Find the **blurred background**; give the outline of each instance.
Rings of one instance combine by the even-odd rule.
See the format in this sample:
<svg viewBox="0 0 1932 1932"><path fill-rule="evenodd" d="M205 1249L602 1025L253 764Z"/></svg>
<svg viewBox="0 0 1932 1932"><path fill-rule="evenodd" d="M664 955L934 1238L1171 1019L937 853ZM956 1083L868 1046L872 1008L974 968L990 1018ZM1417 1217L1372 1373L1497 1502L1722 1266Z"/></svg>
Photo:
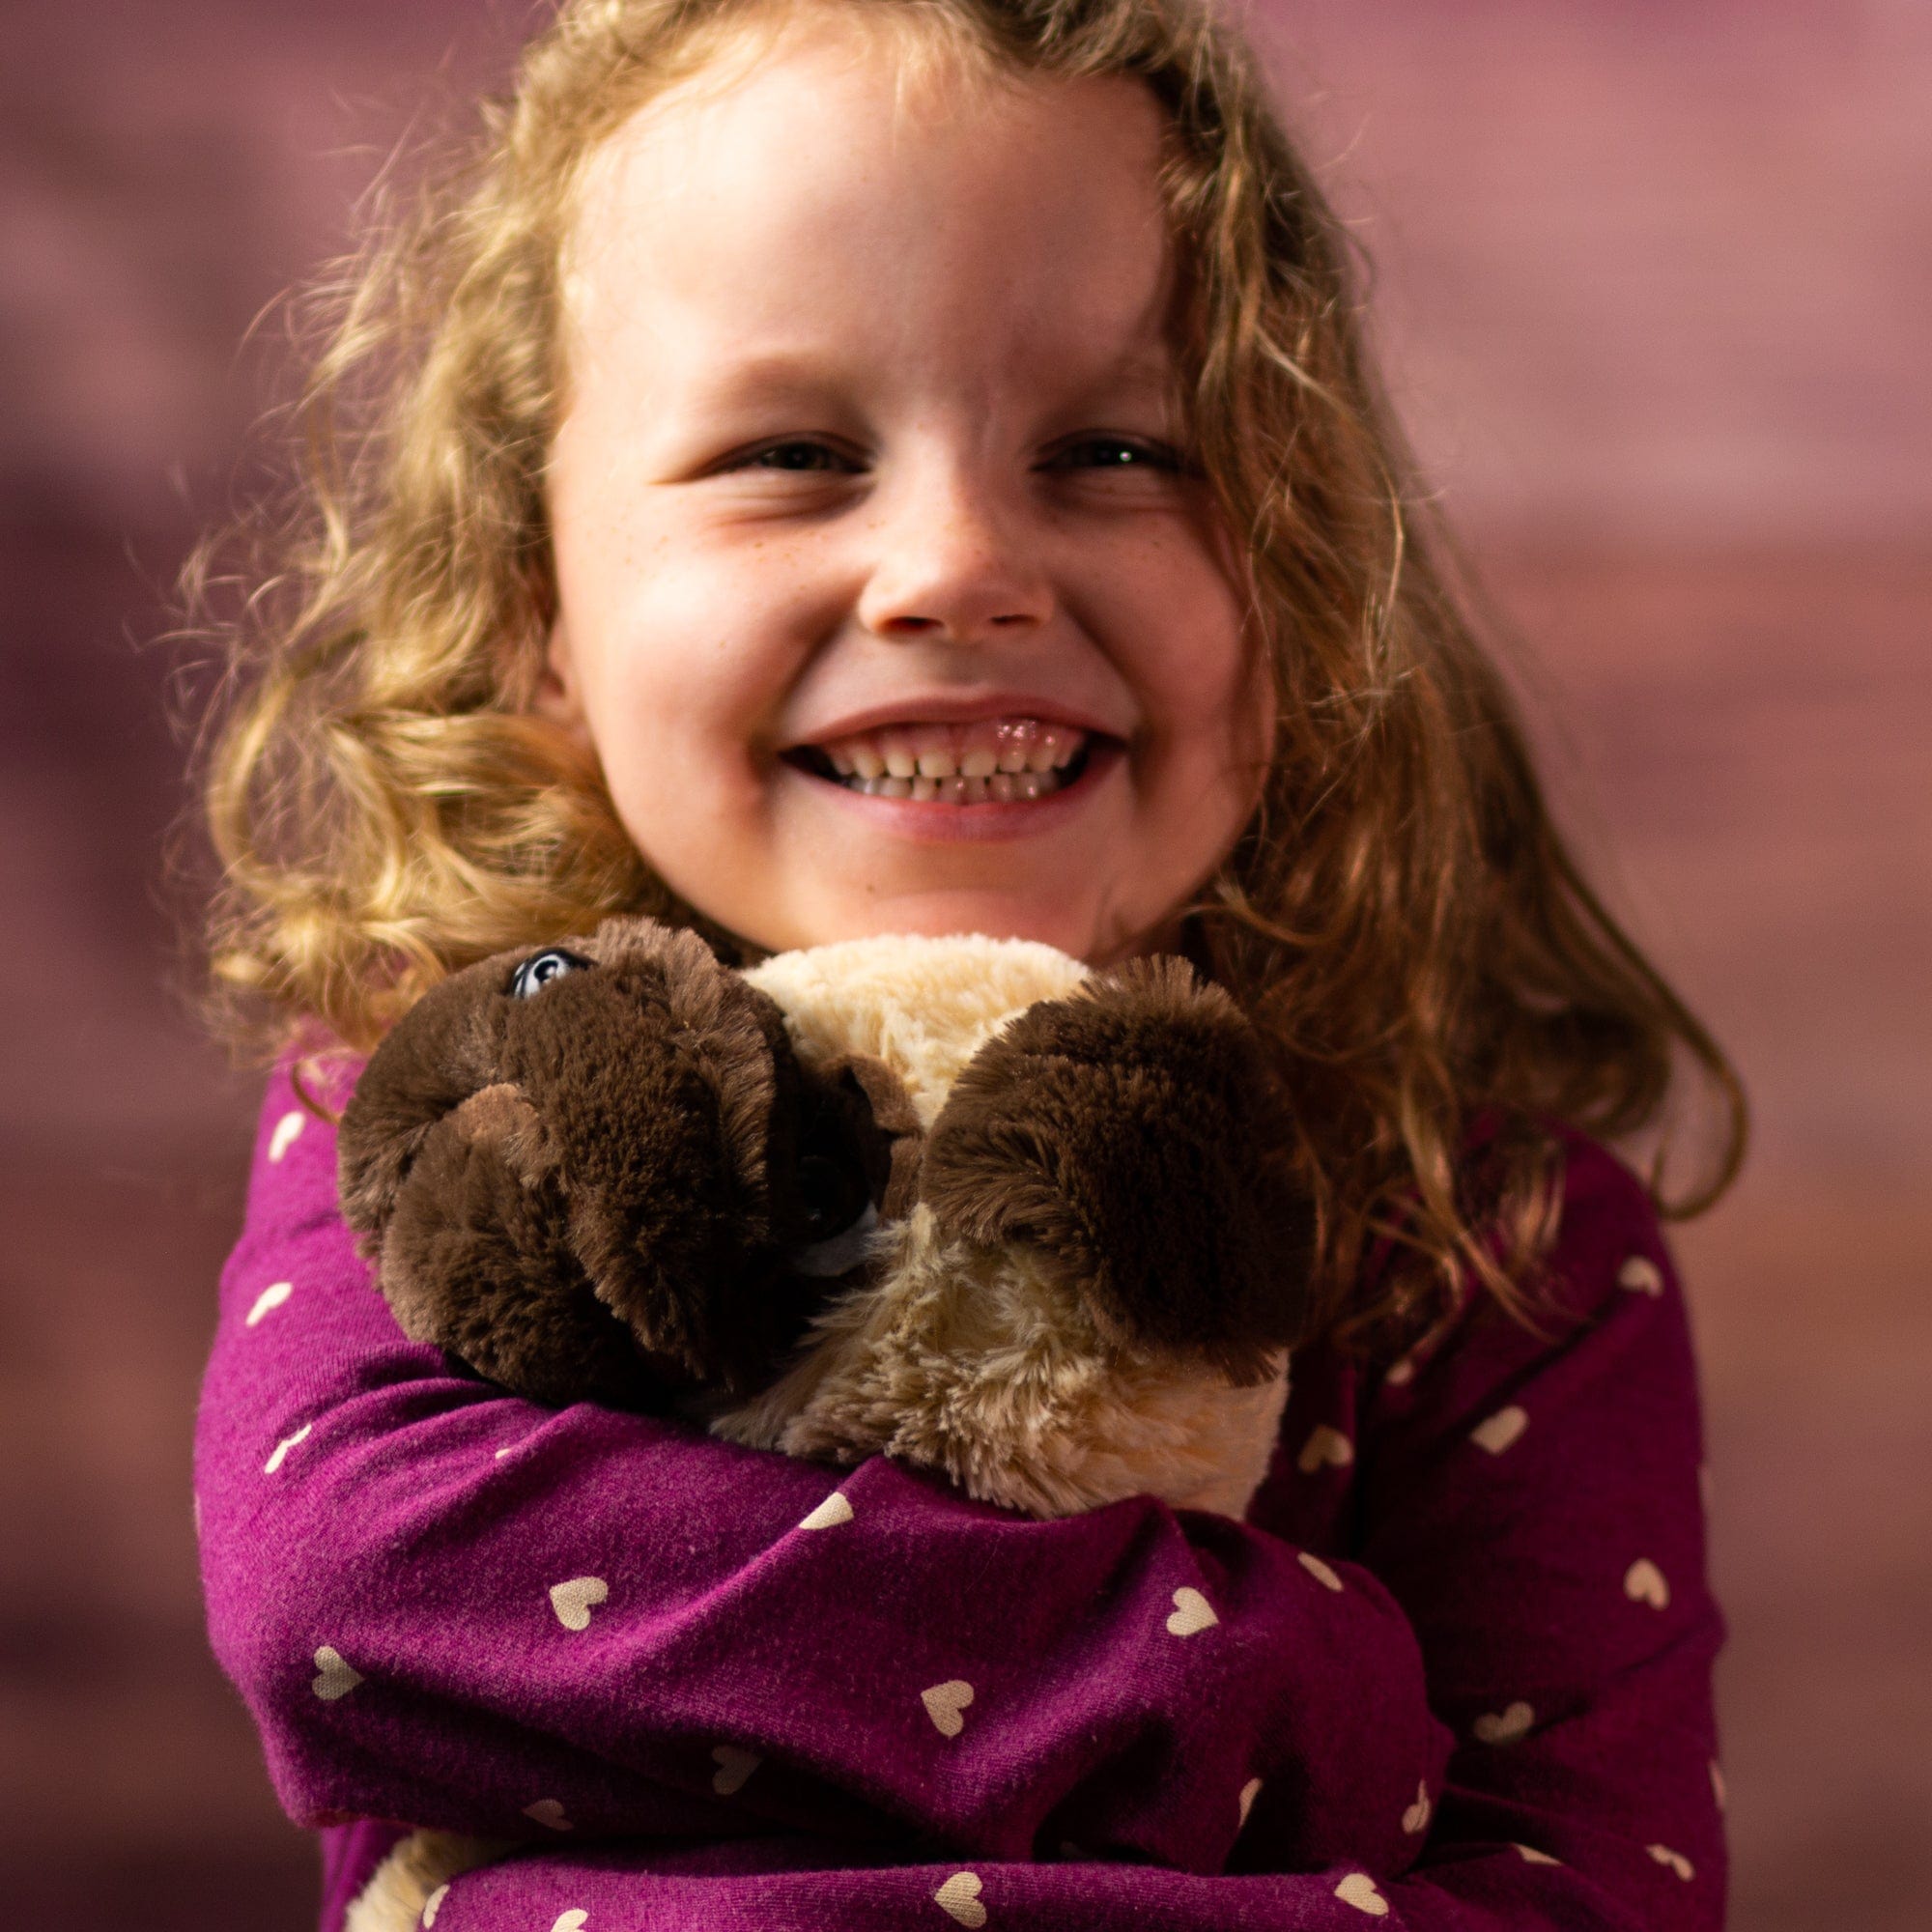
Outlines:
<svg viewBox="0 0 1932 1932"><path fill-rule="evenodd" d="M1521 676L1564 810L1615 902L1742 1064L1758 1107L1754 1161L1731 1199L1678 1236L1702 1347L1716 1492L1715 1566L1735 1631L1720 1684L1735 1843L1735 1932L1924 1927L1932 1906L1932 8L1897 0L1256 0L1292 114L1379 266L1379 319L1399 403L1526 653ZM15 965L0 1017L0 1886L23 1925L287 1932L313 1920L312 1853L273 1806L248 1721L206 1653L189 1525L188 1430L218 1265L235 1233L255 1092L193 1028L159 858L183 803L183 746L169 728L168 584L193 540L257 475L249 433L286 373L242 336L260 310L345 241L349 205L413 113L500 73L525 14L473 0L99 0L71 9L7 0L0 16L0 879Z"/></svg>

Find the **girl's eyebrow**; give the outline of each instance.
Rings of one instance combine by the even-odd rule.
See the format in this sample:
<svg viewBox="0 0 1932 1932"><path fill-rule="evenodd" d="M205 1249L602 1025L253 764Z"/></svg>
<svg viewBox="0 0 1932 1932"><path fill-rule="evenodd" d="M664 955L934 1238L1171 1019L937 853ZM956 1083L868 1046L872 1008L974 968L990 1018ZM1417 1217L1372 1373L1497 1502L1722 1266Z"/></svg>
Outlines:
<svg viewBox="0 0 1932 1932"><path fill-rule="evenodd" d="M729 363L724 373L707 385L709 401L728 405L753 404L786 399L808 391L820 390L836 384L846 371L837 359L809 352L771 352L753 354Z"/></svg>
<svg viewBox="0 0 1932 1932"><path fill-rule="evenodd" d="M1175 375L1171 356L1164 347L1154 351L1138 345L1099 370L1082 385L1075 400L1082 407L1104 400L1150 401L1165 407L1172 396Z"/></svg>
<svg viewBox="0 0 1932 1932"><path fill-rule="evenodd" d="M843 358L807 351L753 352L731 363L705 386L705 401L713 407L741 408L787 401L836 387L855 371ZM1164 407L1173 393L1174 372L1169 354L1135 345L1115 361L1091 372L1081 371L1068 384L1067 406L1078 411L1103 403L1151 402Z"/></svg>

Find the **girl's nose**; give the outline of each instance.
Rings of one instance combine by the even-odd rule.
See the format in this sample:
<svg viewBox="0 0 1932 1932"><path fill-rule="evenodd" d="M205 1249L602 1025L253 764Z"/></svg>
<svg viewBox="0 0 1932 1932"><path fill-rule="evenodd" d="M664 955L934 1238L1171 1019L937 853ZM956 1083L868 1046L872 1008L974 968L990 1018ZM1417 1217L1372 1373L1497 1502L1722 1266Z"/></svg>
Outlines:
<svg viewBox="0 0 1932 1932"><path fill-rule="evenodd" d="M862 623L876 636L900 640L927 638L964 644L1021 638L1044 626L1054 611L1054 593L1024 506L999 500L996 486L955 473L932 475L902 490L878 526L872 568L857 611Z"/></svg>

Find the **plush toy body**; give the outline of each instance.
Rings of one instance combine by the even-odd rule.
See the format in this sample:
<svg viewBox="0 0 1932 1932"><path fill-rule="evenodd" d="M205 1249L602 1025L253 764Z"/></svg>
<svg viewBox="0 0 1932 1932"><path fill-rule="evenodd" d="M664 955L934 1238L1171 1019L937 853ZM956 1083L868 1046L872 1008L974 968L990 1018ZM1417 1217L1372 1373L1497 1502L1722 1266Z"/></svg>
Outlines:
<svg viewBox="0 0 1932 1932"><path fill-rule="evenodd" d="M740 1443L847 1463L880 1452L942 1471L973 1495L1046 1518L1141 1493L1239 1516L1265 1473L1287 1391L1287 1354L1305 1322L1311 1215L1287 1178L1287 1126L1250 1027L1229 999L1170 958L1097 975L1045 946L974 938L862 940L779 955L742 974L724 969L696 938L639 920L612 920L583 941L479 962L427 994L372 1057L341 1126L341 1196L402 1325L507 1387L551 1403L588 1398L679 1412ZM419 1833L384 1867L351 1916L350 1932L412 1925L431 1887L503 1848Z"/></svg>
<svg viewBox="0 0 1932 1932"><path fill-rule="evenodd" d="M879 938L781 954L743 976L779 1005L800 1060L824 1069L869 1060L896 1080L927 1158L906 1203L889 1199L858 1277L814 1318L793 1364L767 1389L714 1420L713 1431L745 1444L847 1463L879 1451L944 1471L971 1494L1047 1518L1142 1493L1239 1517L1264 1473L1286 1395L1285 1361L1259 1333L1244 1350L1196 1350L1174 1320L1138 1321L1134 1302L1146 1293L1198 1306L1215 1285L1199 1279L1248 1229L1202 1230L1203 1213L1243 1216L1222 1179L1242 1157L1205 1143L1224 1122L1204 1040L1186 1037L1188 1023L1217 1037L1239 1023L1197 987L1179 961L1090 993L1087 969L1050 948L1017 942ZM1163 1181L1177 1180L1194 1199L1175 1216ZM1032 1026L987 1048L1031 1012ZM1107 1248L1140 1247L1116 1265Z"/></svg>

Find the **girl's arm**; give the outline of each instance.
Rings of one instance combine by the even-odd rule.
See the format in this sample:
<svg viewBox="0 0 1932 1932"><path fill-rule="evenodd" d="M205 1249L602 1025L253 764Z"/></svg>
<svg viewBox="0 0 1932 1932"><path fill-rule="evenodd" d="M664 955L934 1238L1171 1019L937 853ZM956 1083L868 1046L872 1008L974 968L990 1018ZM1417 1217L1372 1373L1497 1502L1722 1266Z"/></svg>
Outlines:
<svg viewBox="0 0 1932 1932"><path fill-rule="evenodd" d="M871 1845L923 1838L965 1856L1010 1861L1049 1855L1065 1840L1090 1854L1215 1872L1229 1856L1259 1779L1271 1788L1271 1843L1283 1862L1402 1870L1420 1842L1402 1823L1419 1786L1437 1789L1449 1740L1428 1708L1414 1634L1385 1589L1356 1570L1340 1591L1275 1536L1140 1499L1061 1522L1030 1522L970 1502L881 1458L847 1473L727 1446L668 1424L583 1406L554 1412L504 1397L401 1337L335 1209L333 1134L276 1079L265 1112L247 1228L228 1268L196 1450L204 1576L216 1652L255 1714L278 1793L299 1821L387 1817L485 1835L686 1834L712 1840L786 1831Z"/></svg>
<svg viewBox="0 0 1932 1932"><path fill-rule="evenodd" d="M1390 1926L1713 1932L1723 1922L1726 1871L1711 1679L1724 1626L1707 1586L1700 1409L1686 1307L1648 1198L1638 1181L1596 1143L1568 1134L1562 1216L1547 1277L1554 1305L1533 1332L1478 1299L1439 1345L1383 1376L1343 1378L1290 1417L1290 1447L1322 1425L1360 1449L1346 1471L1323 1466L1264 1495L1255 1513L1293 1538L1342 1539L1403 1605L1424 1652L1432 1707L1457 1738L1420 1862L1390 1891ZM1278 1864L1249 1833L1236 1863Z"/></svg>
<svg viewBox="0 0 1932 1932"><path fill-rule="evenodd" d="M1709 1676L1722 1626L1704 1585L1696 1394L1684 1306L1642 1190L1598 1148L1574 1139L1555 1273L1568 1313L1540 1338L1480 1311L1422 1361L1374 1383L1312 1374L1290 1413L1289 1462L1257 1507L1287 1529L1329 1548L1357 1547L1406 1607L1428 1661L1433 1700L1458 1737L1445 1790L1431 1779L1407 1822L1425 1829L1427 1849L1405 1876L1350 1855L1304 1860L1292 1770L1263 1789L1235 1858L1254 1875L1218 1877L1117 1864L932 1861L883 1870L835 1870L824 1846L785 1842L527 1860L456 1881L438 1932L470 1932L588 1909L588 1924L630 1923L646 1897L655 1930L810 1924L830 1931L946 1921L932 1907L993 1932L1085 1932L1142 1922L1176 1932L1350 1932L1373 1923L1412 1932L1717 1932L1723 1919L1725 1872ZM1330 1733L1325 1749L1372 1758L1385 1751L1380 1713L1363 1707L1352 1737ZM1345 1599L1368 1594L1367 1573L1336 1561Z"/></svg>

